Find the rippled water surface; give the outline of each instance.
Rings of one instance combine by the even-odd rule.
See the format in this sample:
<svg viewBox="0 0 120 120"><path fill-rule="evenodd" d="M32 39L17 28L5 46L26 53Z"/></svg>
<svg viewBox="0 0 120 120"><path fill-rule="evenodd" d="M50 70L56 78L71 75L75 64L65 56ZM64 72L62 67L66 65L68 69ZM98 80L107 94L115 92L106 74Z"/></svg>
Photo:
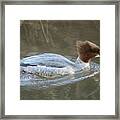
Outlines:
<svg viewBox="0 0 120 120"><path fill-rule="evenodd" d="M64 56L67 56L70 60L74 61L77 56L75 45L76 40L89 40L99 45L99 21L21 21L21 27L20 31L21 39L21 58L41 53L48 52L60 54ZM90 71L84 72L80 71L76 73L71 75L67 75L60 77L52 79L41 78L41 77L34 75L26 73L21 72L20 79L20 99L23 100L70 100L68 99L75 100L99 100L100 98L100 73L99 75L100 69L100 65L99 58L95 59L91 62L91 67Z"/></svg>

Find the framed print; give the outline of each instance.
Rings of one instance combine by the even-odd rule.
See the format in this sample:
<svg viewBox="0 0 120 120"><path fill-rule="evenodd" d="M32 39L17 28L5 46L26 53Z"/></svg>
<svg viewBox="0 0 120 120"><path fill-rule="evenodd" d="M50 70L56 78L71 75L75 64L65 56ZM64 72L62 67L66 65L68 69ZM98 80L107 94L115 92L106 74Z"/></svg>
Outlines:
<svg viewBox="0 0 120 120"><path fill-rule="evenodd" d="M120 6L118 0L104 1L83 1L79 0L80 1L10 1L2 2L1 5L2 10L1 15L1 63L1 118L6 119L58 119L101 119L115 119L119 119L119 95L118 91L119 87L119 12Z"/></svg>

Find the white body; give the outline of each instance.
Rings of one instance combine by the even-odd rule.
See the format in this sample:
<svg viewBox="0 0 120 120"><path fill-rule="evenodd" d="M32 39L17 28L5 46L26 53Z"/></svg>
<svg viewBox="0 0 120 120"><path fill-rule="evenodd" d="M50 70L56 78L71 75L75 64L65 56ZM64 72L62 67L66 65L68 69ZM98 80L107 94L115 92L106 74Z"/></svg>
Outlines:
<svg viewBox="0 0 120 120"><path fill-rule="evenodd" d="M21 65L26 65L28 65L24 67L24 66L21 67L21 70L26 72L34 74L38 74L43 77L54 77L67 74L73 74L77 71L84 70L82 69L89 68L89 63L86 63L79 59L79 56L76 61L77 62L73 62L68 59L65 57L61 55L49 53L45 53L43 54L37 55L24 58L21 61Z"/></svg>

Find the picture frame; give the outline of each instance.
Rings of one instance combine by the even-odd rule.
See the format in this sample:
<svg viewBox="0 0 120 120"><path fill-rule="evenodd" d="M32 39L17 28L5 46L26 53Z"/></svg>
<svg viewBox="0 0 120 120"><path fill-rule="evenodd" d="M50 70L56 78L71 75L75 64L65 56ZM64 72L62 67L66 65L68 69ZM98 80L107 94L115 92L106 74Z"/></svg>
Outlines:
<svg viewBox="0 0 120 120"><path fill-rule="evenodd" d="M56 1L58 0L52 1L53 0L49 1L2 1L1 4L1 10L2 8L1 15L1 58L1 67L0 65L1 71L1 82L0 87L1 85L0 94L0 106L1 110L0 117L2 119L119 119L119 113L120 115L119 108L119 71L119 35L119 31L120 23L119 25L120 13L120 2L116 0L106 0L94 1L90 1L84 0L86 1L81 0L75 1L71 0L67 1ZM5 57L5 18L5 5L115 5L115 115L6 115L5 112L5 99L6 101L5 94Z"/></svg>

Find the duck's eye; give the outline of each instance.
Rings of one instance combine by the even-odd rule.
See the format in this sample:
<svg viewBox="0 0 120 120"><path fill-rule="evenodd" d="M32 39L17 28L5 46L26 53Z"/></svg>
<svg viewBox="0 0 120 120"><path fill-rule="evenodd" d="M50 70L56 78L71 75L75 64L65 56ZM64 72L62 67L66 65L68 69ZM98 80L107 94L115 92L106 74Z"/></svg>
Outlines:
<svg viewBox="0 0 120 120"><path fill-rule="evenodd" d="M94 53L99 53L101 51L98 49L92 49L90 50Z"/></svg>

